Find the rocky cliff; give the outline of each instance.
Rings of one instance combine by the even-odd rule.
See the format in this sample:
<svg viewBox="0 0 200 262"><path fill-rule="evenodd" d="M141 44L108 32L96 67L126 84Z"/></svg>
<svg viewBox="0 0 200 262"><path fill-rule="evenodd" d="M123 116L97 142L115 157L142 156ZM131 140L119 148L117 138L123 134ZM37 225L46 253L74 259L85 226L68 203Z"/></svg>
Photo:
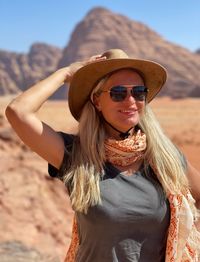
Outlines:
<svg viewBox="0 0 200 262"><path fill-rule="evenodd" d="M59 67L67 65L74 61L81 60L95 54L100 53L110 48L123 48L131 57L148 59L152 59L162 64L167 68L169 76L167 84L159 95L167 95L174 98L182 98L190 96L199 97L200 89L200 66L199 51L193 53L182 47L169 42L146 25L132 20L122 15L114 13L104 8L93 8L75 28L68 43L63 52L58 48L43 44L34 44L31 48L28 54L21 54L11 53L4 51L0 51L0 94L3 95L17 92L25 89L34 83L43 78ZM63 91L59 90L55 98L63 98Z"/></svg>
<svg viewBox="0 0 200 262"><path fill-rule="evenodd" d="M19 138L15 135L5 118L3 110L8 103L6 94L13 94L25 89L57 68L68 64L76 60L80 60L109 48L122 48L132 56L153 59L165 65L169 72L169 80L162 94L166 94L173 97L200 96L200 77L198 72L200 68L200 61L198 52L192 53L181 47L168 42L147 26L101 8L97 8L91 11L76 27L72 34L70 42L63 52L58 48L43 44L33 44L28 54L18 54L0 50L0 94L5 96L0 102L0 252L1 262L20 261L57 261L57 256L63 261L70 238L72 217L73 215L64 185L58 180L50 178L47 173L47 164L20 142ZM172 103L164 104L161 98L161 105L157 112L162 111L161 119L167 129L176 133L176 142L188 146L196 146L190 151L189 156L194 157L199 165L199 132L200 128L198 124L199 108L199 101L195 101L196 105L194 110L187 100L179 100L183 103L182 107L175 101L173 105L173 112L168 110L172 108ZM51 124L53 120L57 121L55 126L60 130L67 131L70 115L65 113L66 105L63 101L63 110L59 112L59 104L54 101L55 105L46 109L44 121ZM190 109L187 114L183 111L186 107ZM188 118L191 123L188 125Z"/></svg>
<svg viewBox="0 0 200 262"><path fill-rule="evenodd" d="M52 179L47 173L47 163L35 154L20 141L7 122L0 106L0 261L4 262L18 261L53 262L58 260L48 260L42 256L43 254L52 258L60 257L63 261L70 238L71 232L71 222L72 212L64 185L56 179ZM25 244L27 248L33 247L41 252L41 256L28 249L25 253L25 249L19 245L7 244L11 242L19 241ZM17 247L19 259L15 253ZM16 255L16 259L12 258Z"/></svg>
<svg viewBox="0 0 200 262"><path fill-rule="evenodd" d="M0 250L1 262L58 262L60 261L58 257L49 256L43 255L37 250L36 249L25 246L24 244L18 241L9 241L11 242L6 242L0 243Z"/></svg>
<svg viewBox="0 0 200 262"><path fill-rule="evenodd" d="M141 23L131 20L123 15L115 14L103 8L97 8L90 11L86 17L76 27L66 48L64 49L63 56L60 61L59 66L63 66L72 62L77 59L83 59L97 53L101 53L105 50L111 48L122 48L132 57L136 58L151 59L163 64L168 69L168 81L164 89L162 90L161 95L167 95L174 98L191 96L199 96L200 84L200 61L198 53L193 53L182 47L169 42L155 32L147 26Z"/></svg>
<svg viewBox="0 0 200 262"><path fill-rule="evenodd" d="M0 95L13 94L19 92L20 90L24 90L31 85L35 83L45 77L57 68L58 61L60 60L62 54L62 50L56 47L45 44L40 43L36 43L32 45L28 54L23 54L13 53L1 50L0 51Z"/></svg>

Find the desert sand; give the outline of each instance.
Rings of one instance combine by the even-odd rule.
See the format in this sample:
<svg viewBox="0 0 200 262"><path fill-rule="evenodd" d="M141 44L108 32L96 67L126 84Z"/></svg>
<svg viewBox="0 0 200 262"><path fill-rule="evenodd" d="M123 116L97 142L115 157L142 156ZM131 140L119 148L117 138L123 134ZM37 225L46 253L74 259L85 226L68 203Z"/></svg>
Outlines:
<svg viewBox="0 0 200 262"><path fill-rule="evenodd" d="M200 170L200 160L199 156L200 150L200 99L171 99L167 97L156 99L150 103L150 105L158 119L162 128L163 128L165 132L182 151L191 162L194 166ZM62 130L66 132L72 132L72 133L76 131L77 122L73 119L70 113L66 102L57 102L49 102L44 105L39 114L41 118L52 126L57 130ZM63 118L67 120L67 122L63 121Z"/></svg>
<svg viewBox="0 0 200 262"><path fill-rule="evenodd" d="M0 100L0 190L0 241L18 240L29 246L33 247L44 253L53 256L58 256L62 261L65 255L70 239L72 215L73 215L64 185L59 181L48 176L47 169L47 163L23 145L11 129L9 124L6 120L4 114L5 107L12 97L1 97ZM192 164L200 171L200 99L192 99L174 100L167 98L160 98L154 100L151 105L164 130L174 142L182 151ZM48 101L42 107L39 112L39 117L56 130L60 130L72 133L76 132L77 123L72 117L69 112L68 106L66 101Z"/></svg>

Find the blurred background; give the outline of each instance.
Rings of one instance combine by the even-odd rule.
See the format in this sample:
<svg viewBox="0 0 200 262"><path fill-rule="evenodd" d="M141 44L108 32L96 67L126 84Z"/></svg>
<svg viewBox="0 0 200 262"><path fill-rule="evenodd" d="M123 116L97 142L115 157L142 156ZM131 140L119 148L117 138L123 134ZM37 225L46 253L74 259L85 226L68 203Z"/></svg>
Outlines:
<svg viewBox="0 0 200 262"><path fill-rule="evenodd" d="M168 80L160 94L151 104L153 109L165 131L195 167L200 170L200 70L200 3L195 0L188 1L172 0L162 2L157 0L123 1L79 1L70 2L66 0L55 1L51 0L35 1L15 0L0 0L0 7L1 12L0 21L0 177L0 254L4 261L47 261L63 261L70 240L72 215L73 215L64 185L60 181L50 178L47 173L47 163L40 158L22 143L14 132L5 118L4 112L7 105L12 98L38 81L44 78L59 68L78 60L82 60L92 55L101 53L110 48L121 48L134 58L151 59L160 63L166 67L168 72ZM77 123L69 113L67 102L67 87L63 85L43 106L39 112L39 117L55 129L73 133L76 132Z"/></svg>

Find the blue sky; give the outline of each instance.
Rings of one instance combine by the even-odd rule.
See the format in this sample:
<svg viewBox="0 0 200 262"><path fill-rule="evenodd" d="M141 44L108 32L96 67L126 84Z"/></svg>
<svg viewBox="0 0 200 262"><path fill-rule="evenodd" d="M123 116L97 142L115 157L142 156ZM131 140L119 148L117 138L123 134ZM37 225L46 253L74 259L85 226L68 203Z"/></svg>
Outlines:
<svg viewBox="0 0 200 262"><path fill-rule="evenodd" d="M42 42L60 47L65 47L74 28L77 23L82 20L89 10L95 7L100 6L107 8L116 13L122 14L133 20L145 23L148 26L169 41L180 45L194 51L200 47L200 0L168 0L164 1L160 0L103 0L77 0L72 1L68 0L0 0L0 49L19 52L27 52L33 42Z"/></svg>

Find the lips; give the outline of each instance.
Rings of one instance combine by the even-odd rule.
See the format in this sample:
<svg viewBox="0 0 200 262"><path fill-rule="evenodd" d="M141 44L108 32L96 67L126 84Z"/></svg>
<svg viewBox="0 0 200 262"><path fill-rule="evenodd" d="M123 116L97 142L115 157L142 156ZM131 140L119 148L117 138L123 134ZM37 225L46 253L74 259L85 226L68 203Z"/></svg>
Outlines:
<svg viewBox="0 0 200 262"><path fill-rule="evenodd" d="M123 109L122 111L122 109L118 111L121 113L127 115L134 115L137 111L137 109L131 109L133 110L127 109Z"/></svg>

